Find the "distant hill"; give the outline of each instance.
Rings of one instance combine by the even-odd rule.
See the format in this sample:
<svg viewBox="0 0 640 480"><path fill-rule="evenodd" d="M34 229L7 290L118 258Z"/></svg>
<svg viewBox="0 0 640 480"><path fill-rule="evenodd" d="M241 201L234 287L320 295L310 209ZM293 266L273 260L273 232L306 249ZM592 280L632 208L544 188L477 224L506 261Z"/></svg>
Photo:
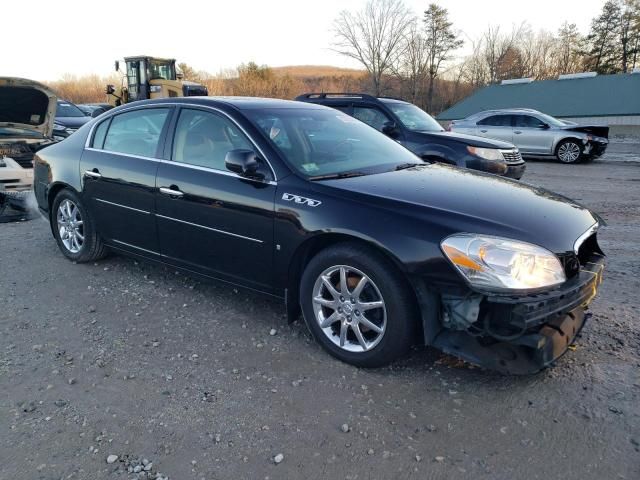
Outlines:
<svg viewBox="0 0 640 480"><path fill-rule="evenodd" d="M367 73L363 70L353 69L324 65L292 65L294 66L271 67L271 70L276 74L284 76L285 75L295 78L305 79L323 77L352 77L356 78L361 77Z"/></svg>

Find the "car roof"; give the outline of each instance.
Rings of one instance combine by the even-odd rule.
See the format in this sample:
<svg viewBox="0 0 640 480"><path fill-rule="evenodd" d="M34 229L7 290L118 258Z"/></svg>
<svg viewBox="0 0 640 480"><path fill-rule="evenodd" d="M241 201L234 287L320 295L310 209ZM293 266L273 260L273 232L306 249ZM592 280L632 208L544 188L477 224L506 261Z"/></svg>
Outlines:
<svg viewBox="0 0 640 480"><path fill-rule="evenodd" d="M509 114L526 113L539 114L542 113L534 109L524 108L510 108L508 109L495 109L482 111L472 115L471 116L483 115L488 114Z"/></svg>
<svg viewBox="0 0 640 480"><path fill-rule="evenodd" d="M267 109L272 108L305 109L320 109L327 108L317 105L289 100L285 100L269 98L229 96L206 97L200 96L193 96L191 97L180 97L144 100L127 104L127 106L163 103L188 104L193 104L207 106L232 106L239 110Z"/></svg>

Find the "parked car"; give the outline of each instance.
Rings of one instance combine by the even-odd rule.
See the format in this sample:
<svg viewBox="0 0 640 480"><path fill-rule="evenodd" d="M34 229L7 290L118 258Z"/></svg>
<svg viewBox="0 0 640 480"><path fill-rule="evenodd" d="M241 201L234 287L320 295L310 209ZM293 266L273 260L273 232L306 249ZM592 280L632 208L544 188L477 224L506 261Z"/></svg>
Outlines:
<svg viewBox="0 0 640 480"><path fill-rule="evenodd" d="M524 156L554 156L563 163L576 163L600 157L607 149L609 128L605 126L578 125L572 122L562 121L548 115L532 109L507 109L485 111L470 116L463 120L455 121L450 125L451 131L479 136L511 142L516 145Z"/></svg>
<svg viewBox="0 0 640 480"><path fill-rule="evenodd" d="M346 362L367 368L387 364L407 351L411 344L428 344L486 367L514 373L529 373L548 365L565 352L585 323L584 308L591 302L601 281L604 259L597 240L599 217L581 205L547 191L493 175L421 160L401 145L350 116L320 105L271 99L187 97L144 101L115 108L83 127L69 139L38 152L35 175L35 193L40 210L50 219L52 232L62 253L73 262L94 262L110 249L284 298L290 319L301 311L313 335L329 353Z"/></svg>
<svg viewBox="0 0 640 480"><path fill-rule="evenodd" d="M382 132L406 147L424 160L445 163L519 179L525 172L525 163L517 149L510 143L484 139L478 137L446 132L438 122L418 107L412 104L398 99L382 97L378 98L367 94L333 93L306 93L295 100L328 106L337 109L362 121Z"/></svg>
<svg viewBox="0 0 640 480"><path fill-rule="evenodd" d="M57 140L62 140L75 132L79 128L90 121L92 117L87 115L74 104L68 101L58 100L55 116L55 122L54 133Z"/></svg>
<svg viewBox="0 0 640 480"><path fill-rule="evenodd" d="M25 196L32 190L33 176L33 161L35 152L53 142L52 133L56 100L55 94L42 84L31 80L9 77L0 77L0 183L3 187L0 193L0 211L8 205L21 210L24 206Z"/></svg>
<svg viewBox="0 0 640 480"><path fill-rule="evenodd" d="M107 103L91 103L89 104L80 104L76 105L79 109L85 113L85 115L92 117L96 117L114 107Z"/></svg>

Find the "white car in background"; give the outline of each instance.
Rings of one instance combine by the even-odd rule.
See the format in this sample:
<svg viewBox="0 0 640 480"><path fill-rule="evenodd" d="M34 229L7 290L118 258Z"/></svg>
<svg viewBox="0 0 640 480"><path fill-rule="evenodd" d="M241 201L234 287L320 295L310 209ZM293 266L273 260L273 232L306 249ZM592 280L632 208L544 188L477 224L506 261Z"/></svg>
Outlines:
<svg viewBox="0 0 640 480"><path fill-rule="evenodd" d="M33 177L33 161L35 153L40 149L54 142L52 138L56 108L56 95L43 85L37 82L25 79L10 77L0 77L0 186L0 213L8 205L20 209L26 195L32 191Z"/></svg>

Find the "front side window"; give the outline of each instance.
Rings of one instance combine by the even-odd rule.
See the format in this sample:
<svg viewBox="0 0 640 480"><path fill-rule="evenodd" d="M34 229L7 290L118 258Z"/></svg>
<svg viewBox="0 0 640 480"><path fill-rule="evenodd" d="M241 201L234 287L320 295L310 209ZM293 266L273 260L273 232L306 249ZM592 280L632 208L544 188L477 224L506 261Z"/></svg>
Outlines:
<svg viewBox="0 0 640 480"><path fill-rule="evenodd" d="M164 62L150 61L148 69L149 70L148 75L149 80L159 79L170 80L176 80L175 68L172 62Z"/></svg>
<svg viewBox="0 0 640 480"><path fill-rule="evenodd" d="M363 175L379 173L393 170L401 165L424 163L411 152L390 138L375 131L363 123L347 115L335 110L295 108L276 108L273 109L248 110L246 114L249 118L280 153L286 162L294 169L310 179L344 174ZM279 146L272 134L272 125L277 125L282 130L278 135L286 134L289 141L288 148Z"/></svg>
<svg viewBox="0 0 640 480"><path fill-rule="evenodd" d="M541 128L544 126L544 122L535 117L527 115L517 115L514 119L515 127L526 128Z"/></svg>
<svg viewBox="0 0 640 480"><path fill-rule="evenodd" d="M115 115L112 119L104 140L103 150L148 157L155 157L159 144L161 133L169 113L169 108L154 108L152 109L142 109ZM94 147L96 141L94 136Z"/></svg>
<svg viewBox="0 0 640 480"><path fill-rule="evenodd" d="M377 108L370 107L366 107L354 106L353 111L353 116L359 120L365 123L381 132L386 122L391 122L391 120L389 117Z"/></svg>
<svg viewBox="0 0 640 480"><path fill-rule="evenodd" d="M226 154L230 151L236 149L243 149L254 150L252 144L233 122L223 116L210 112L192 109L183 109L180 114L174 135L172 159L177 162L206 167L218 170L226 170L225 163Z"/></svg>
<svg viewBox="0 0 640 480"><path fill-rule="evenodd" d="M511 115L494 115L486 118L477 122L477 125L486 126L511 127Z"/></svg>
<svg viewBox="0 0 640 480"><path fill-rule="evenodd" d="M406 128L413 131L430 132L440 132L444 130L440 124L435 119L418 107L412 104L397 102L399 103L388 103L387 106L399 119Z"/></svg>

